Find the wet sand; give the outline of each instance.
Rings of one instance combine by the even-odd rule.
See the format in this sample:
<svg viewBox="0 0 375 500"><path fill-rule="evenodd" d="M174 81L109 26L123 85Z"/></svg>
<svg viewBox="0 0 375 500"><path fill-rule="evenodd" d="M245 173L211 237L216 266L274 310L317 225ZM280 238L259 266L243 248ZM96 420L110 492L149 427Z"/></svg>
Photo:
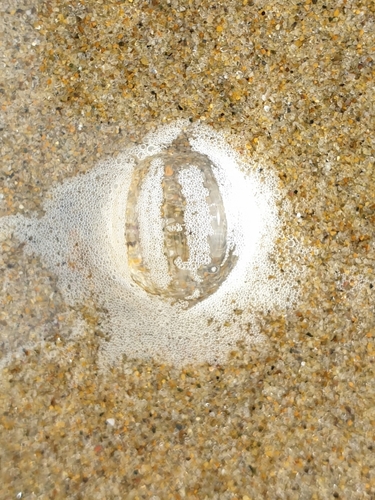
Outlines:
<svg viewBox="0 0 375 500"><path fill-rule="evenodd" d="M53 1L40 3L8 2L1 6L0 132L1 136L0 215L43 213L42 204L54 184L94 168L95 164L141 141L146 132L179 118L202 121L225 134L241 154L278 175L281 186L294 209L287 226L296 239L312 251L307 279L302 282L299 306L258 317L267 341L249 350L240 345L225 365L176 368L143 360L128 360L105 375L98 370L97 354L102 338L99 316L89 304L76 311L64 305L55 278L37 257L25 254L15 238L1 240L0 344L3 365L0 395L0 498L139 499L371 499L375 497L375 395L374 240L375 202L374 145L375 9L372 1L244 2L61 2Z"/></svg>

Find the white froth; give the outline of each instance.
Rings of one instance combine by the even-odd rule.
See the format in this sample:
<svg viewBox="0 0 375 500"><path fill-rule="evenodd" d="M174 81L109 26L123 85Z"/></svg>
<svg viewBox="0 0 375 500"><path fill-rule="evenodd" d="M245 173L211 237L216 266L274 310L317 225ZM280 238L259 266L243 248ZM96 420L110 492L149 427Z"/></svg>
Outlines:
<svg viewBox="0 0 375 500"><path fill-rule="evenodd" d="M20 215L0 219L0 237L12 234L24 243L27 251L38 254L57 276L60 289L68 304L77 305L93 299L100 310L107 310L101 325L110 338L102 344L101 361L104 367L125 355L129 357L154 358L161 361L181 365L192 362L223 362L240 339L249 344L262 338L259 332L257 313L290 306L297 299L296 276L302 271L293 267L299 246L289 248L283 272L271 259L276 239L282 237L280 213L275 204L282 196L272 173L261 174L252 166L244 164L222 137L207 126L178 121L147 136L142 145L128 150L115 159L101 163L90 172L68 180L53 189L51 199L44 205L45 215L41 218L26 218ZM208 157L221 194L227 220L227 252L233 251L238 258L235 267L217 291L189 309L179 302L173 304L157 296L149 294L133 282L129 270L125 234L126 207L133 171L137 162L166 150L181 133L185 133L193 150ZM163 193L161 182L164 167L155 159L144 181L137 204L142 252L154 282L164 288L171 280L163 250L163 221L160 215ZM187 201L183 230L189 233L189 261L177 263L197 270L201 264L209 264L209 246L207 240L212 231L211 217L201 176L192 165L179 173L182 192ZM172 226L166 230L182 231L182 227Z"/></svg>

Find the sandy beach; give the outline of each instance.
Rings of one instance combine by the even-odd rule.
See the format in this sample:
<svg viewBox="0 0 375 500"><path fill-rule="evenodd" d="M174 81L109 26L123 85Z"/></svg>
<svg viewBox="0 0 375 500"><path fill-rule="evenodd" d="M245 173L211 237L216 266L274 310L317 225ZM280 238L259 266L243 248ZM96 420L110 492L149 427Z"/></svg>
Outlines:
<svg viewBox="0 0 375 500"><path fill-rule="evenodd" d="M249 347L239 343L224 363L178 367L148 359L129 359L103 373L98 363L98 353L104 340L102 318L92 302L69 308L61 295L57 278L37 255L28 253L14 236L0 238L0 499L137 499L256 500L375 499L375 231L375 5L371 0L241 1L58 1L10 0L0 5L0 217L18 214L41 217L53 187L142 142L145 134L180 119L203 123L220 132L244 159L278 178L279 188L292 209L284 218L285 229L306 251L305 273L298 281L299 299L293 307L256 314L264 340Z"/></svg>

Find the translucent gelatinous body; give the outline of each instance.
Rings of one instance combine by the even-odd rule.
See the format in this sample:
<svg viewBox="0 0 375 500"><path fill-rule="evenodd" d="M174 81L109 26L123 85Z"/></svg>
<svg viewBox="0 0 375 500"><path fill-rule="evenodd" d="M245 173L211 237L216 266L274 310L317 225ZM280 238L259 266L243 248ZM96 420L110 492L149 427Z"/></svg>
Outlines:
<svg viewBox="0 0 375 500"><path fill-rule="evenodd" d="M125 231L129 268L132 279L147 292L166 298L185 301L192 305L214 293L225 280L237 261L234 250L227 242L227 220L223 200L215 174L215 167L207 156L191 151L182 151L170 150L148 158L139 164L134 171L128 196Z"/></svg>

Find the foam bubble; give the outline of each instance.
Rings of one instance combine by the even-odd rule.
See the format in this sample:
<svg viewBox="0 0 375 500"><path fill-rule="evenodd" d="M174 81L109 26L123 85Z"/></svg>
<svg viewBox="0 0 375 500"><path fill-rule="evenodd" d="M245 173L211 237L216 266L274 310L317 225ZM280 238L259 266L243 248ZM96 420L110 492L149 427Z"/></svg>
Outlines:
<svg viewBox="0 0 375 500"><path fill-rule="evenodd" d="M271 258L277 239L282 237L282 214L276 204L283 198L273 173L260 173L253 166L245 164L222 137L208 126L178 121L147 136L142 145L127 150L115 159L102 162L89 173L67 180L53 189L42 218L26 218L20 215L2 218L0 222L0 237L11 233L25 244L26 251L38 254L57 276L60 290L67 304L76 306L93 299L100 310L108 311L103 318L102 327L110 338L103 342L100 355L103 366L120 359L124 354L129 357L153 358L178 365L194 362L223 362L240 339L248 344L262 340L257 324L257 313L279 308L285 309L297 300L294 264L300 245L288 246L289 271L287 261L282 271Z"/></svg>

